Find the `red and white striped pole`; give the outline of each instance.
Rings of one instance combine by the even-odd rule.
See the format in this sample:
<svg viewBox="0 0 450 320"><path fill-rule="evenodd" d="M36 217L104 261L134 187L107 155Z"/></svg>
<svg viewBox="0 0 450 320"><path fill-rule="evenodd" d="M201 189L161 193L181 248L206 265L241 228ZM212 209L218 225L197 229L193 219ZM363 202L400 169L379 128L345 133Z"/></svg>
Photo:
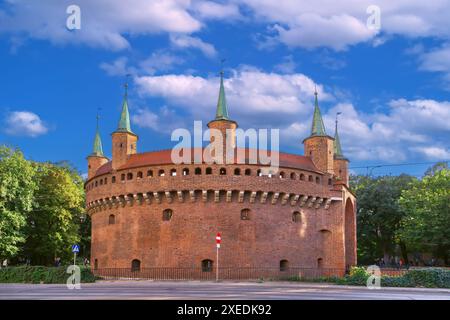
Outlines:
<svg viewBox="0 0 450 320"><path fill-rule="evenodd" d="M219 280L219 251L221 240L221 234L219 233L217 233L216 238L216 282L220 281Z"/></svg>

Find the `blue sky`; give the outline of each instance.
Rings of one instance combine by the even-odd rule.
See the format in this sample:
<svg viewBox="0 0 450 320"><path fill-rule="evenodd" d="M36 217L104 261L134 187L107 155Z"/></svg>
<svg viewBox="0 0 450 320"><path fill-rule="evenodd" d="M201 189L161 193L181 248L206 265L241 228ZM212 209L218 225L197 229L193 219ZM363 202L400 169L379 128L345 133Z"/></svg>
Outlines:
<svg viewBox="0 0 450 320"><path fill-rule="evenodd" d="M0 3L0 142L21 148L28 158L40 161L68 160L82 172L86 172L85 157L91 152L95 128L97 108L101 108L101 132L105 154L110 155L110 133L116 128L120 112L125 74L131 73L129 103L133 129L140 137L139 152L171 148L170 133L175 128L192 128L194 120L210 121L214 115L219 83L220 59L225 58L225 83L230 117L238 122L242 128L279 128L282 151L303 154L301 142L309 133L313 108L314 84L318 89L321 108L328 134L333 135L335 114L340 111L340 134L345 155L351 160L351 168L379 164L416 163L450 160L450 2L441 0L424 2L419 0L397 1L293 1L251 0L205 1L201 0L129 1L49 1L8 0ZM397 174L401 171L420 176L428 165L376 168L373 174ZM81 29L70 31L66 28L67 6L77 4L81 11ZM367 27L368 7L374 4L380 8L380 30ZM366 169L354 169L355 172L366 173Z"/></svg>

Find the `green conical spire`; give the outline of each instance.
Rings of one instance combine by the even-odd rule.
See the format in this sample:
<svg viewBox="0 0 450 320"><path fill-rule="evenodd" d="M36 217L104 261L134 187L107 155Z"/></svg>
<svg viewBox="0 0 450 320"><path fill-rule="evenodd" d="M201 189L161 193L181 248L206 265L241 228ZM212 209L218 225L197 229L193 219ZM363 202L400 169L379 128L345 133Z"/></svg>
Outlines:
<svg viewBox="0 0 450 320"><path fill-rule="evenodd" d="M341 114L340 113L340 111L336 116L335 136L334 139L334 158L339 159L345 159L344 154L343 156L341 145L339 136L338 131L338 124L337 115Z"/></svg>
<svg viewBox="0 0 450 320"><path fill-rule="evenodd" d="M94 140L93 151L91 155L94 156L104 157L101 139L99 131L99 117L97 114L97 125L95 138Z"/></svg>
<svg viewBox="0 0 450 320"><path fill-rule="evenodd" d="M116 132L126 132L133 133L131 130L129 113L128 109L127 94L128 87L128 83L125 83L124 88L125 86L125 92L122 107L121 115L118 126Z"/></svg>
<svg viewBox="0 0 450 320"><path fill-rule="evenodd" d="M221 78L220 79L220 88L216 112L216 120L229 120L226 100L224 87L223 82L223 71L221 71L220 74Z"/></svg>
<svg viewBox="0 0 450 320"><path fill-rule="evenodd" d="M326 133L323 121L319 107L318 102L318 94L316 89L315 91L315 105L313 119L312 125L311 136L326 136Z"/></svg>

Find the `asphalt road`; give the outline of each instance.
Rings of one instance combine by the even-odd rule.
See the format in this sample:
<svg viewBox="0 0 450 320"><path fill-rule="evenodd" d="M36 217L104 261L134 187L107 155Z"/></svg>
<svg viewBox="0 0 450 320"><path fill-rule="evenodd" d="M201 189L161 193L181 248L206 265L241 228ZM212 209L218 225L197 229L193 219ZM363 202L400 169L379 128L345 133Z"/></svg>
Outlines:
<svg viewBox="0 0 450 320"><path fill-rule="evenodd" d="M81 284L81 290L70 290L64 285L0 284L0 300L9 299L56 299L60 300L85 299L198 299L252 299L292 299L316 300L325 299L356 300L360 299L379 300L450 300L450 289L395 288L384 288L377 290L361 287L339 286L335 285L303 283L271 282L258 283L254 282L201 282L197 281L179 282L133 281L101 281L93 284Z"/></svg>

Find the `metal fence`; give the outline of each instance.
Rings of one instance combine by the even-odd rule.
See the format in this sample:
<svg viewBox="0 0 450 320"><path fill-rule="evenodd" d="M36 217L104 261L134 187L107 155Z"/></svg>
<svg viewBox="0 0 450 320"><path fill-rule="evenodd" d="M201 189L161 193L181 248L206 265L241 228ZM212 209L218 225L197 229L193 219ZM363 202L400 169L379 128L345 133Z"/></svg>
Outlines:
<svg viewBox="0 0 450 320"><path fill-rule="evenodd" d="M246 267L219 268L219 280L277 280L300 279L313 279L323 277L342 277L345 273L345 269L310 268L296 267L290 267L283 270L276 268ZM142 268L139 270L133 270L130 268L104 268L92 270L95 275L106 280L131 279L164 280L216 280L216 269L206 270L202 270L202 268L177 268L155 267L153 268Z"/></svg>

